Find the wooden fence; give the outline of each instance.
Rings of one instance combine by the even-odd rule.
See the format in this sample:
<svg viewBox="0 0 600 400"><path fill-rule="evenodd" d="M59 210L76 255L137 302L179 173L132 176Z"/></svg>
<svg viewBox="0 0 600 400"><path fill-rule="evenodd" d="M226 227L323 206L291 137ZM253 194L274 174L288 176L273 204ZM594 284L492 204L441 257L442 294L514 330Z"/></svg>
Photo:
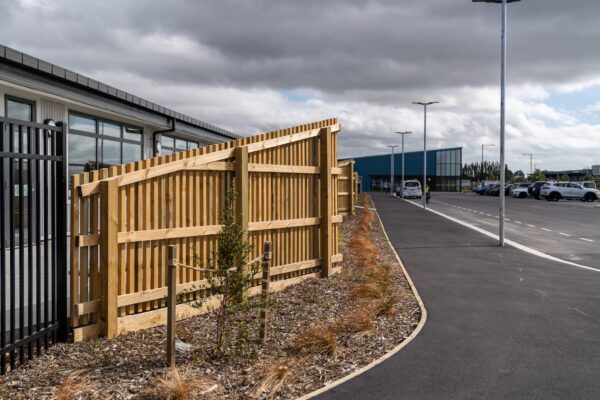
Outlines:
<svg viewBox="0 0 600 400"><path fill-rule="evenodd" d="M233 186L237 192L236 210L254 248L251 258L258 256L265 241L273 242L271 290L278 290L311 277L325 277L337 271L334 265L343 259L338 251L338 225L342 217L338 212L338 200L347 196L338 194L338 179L344 167L337 167L337 137L340 127L335 118L322 121L224 143L73 176L71 180L71 322L75 341L98 335L113 337L126 332L164 324L166 320L166 300L167 245L176 245L179 262L192 265L196 259L203 263L217 248L215 236L220 230L219 213L223 208L227 189ZM190 302L204 295L207 283L201 272L180 269L177 276L177 291L185 291L185 303L177 305L177 318L182 319L203 311L190 306ZM251 294L261 292L258 286L250 289ZM352 191L344 186L344 193ZM344 204L343 213L349 210Z"/></svg>
<svg viewBox="0 0 600 400"><path fill-rule="evenodd" d="M355 179L354 168L354 160L346 160L338 163L338 168L340 168L340 174L338 178L338 214L347 214L354 215L354 205L356 200L354 192L355 188L355 184L354 179Z"/></svg>

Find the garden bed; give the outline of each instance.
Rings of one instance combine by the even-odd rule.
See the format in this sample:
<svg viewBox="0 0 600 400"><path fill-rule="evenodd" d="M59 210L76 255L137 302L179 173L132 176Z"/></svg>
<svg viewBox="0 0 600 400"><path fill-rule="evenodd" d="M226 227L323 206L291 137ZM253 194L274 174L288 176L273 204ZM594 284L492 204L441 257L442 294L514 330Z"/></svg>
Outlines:
<svg viewBox="0 0 600 400"><path fill-rule="evenodd" d="M215 315L209 314L195 317L177 323L177 335L190 349L177 353L177 366L182 390L189 390L189 399L213 399L272 398L294 399L345 376L377 359L398 345L413 332L420 320L421 310L376 217L366 209L359 209L355 217L345 219L342 225L344 259L341 272L328 279L312 279L271 295L268 341L264 347L256 346L258 326L258 298L251 299L249 305L233 317L239 329L234 333L239 340L230 357L214 357ZM113 340L100 339L54 346L43 356L0 378L0 398L129 399L166 398L175 391L168 386L179 381L171 376L165 362L166 327L159 327L123 335Z"/></svg>

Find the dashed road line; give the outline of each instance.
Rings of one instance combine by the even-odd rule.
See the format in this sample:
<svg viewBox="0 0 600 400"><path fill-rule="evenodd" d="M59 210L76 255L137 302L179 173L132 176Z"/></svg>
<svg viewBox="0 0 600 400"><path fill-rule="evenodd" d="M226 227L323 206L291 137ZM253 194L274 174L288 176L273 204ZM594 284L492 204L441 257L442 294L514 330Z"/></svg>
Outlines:
<svg viewBox="0 0 600 400"><path fill-rule="evenodd" d="M580 238L580 240L592 243L596 242L595 241L590 239L584 238Z"/></svg>
<svg viewBox="0 0 600 400"><path fill-rule="evenodd" d="M536 228L536 226L531 224L525 224L529 227Z"/></svg>
<svg viewBox="0 0 600 400"><path fill-rule="evenodd" d="M551 232L553 231L547 228L541 228L541 230L543 230L547 232Z"/></svg>
<svg viewBox="0 0 600 400"><path fill-rule="evenodd" d="M520 221L513 221L518 224L522 224L522 222Z"/></svg>
<svg viewBox="0 0 600 400"><path fill-rule="evenodd" d="M492 217L492 215L490 214L486 214L487 216Z"/></svg>
<svg viewBox="0 0 600 400"><path fill-rule="evenodd" d="M567 237L571 237L571 235L566 233L560 232L558 233L561 235Z"/></svg>

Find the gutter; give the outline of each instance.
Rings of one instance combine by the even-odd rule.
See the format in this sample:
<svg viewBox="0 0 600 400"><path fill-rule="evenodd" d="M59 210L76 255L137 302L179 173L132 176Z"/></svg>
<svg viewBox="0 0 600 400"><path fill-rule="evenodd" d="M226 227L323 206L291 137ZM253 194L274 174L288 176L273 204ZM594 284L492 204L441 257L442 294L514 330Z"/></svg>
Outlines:
<svg viewBox="0 0 600 400"><path fill-rule="evenodd" d="M160 135L164 133L172 133L176 131L176 122L175 118L171 118L171 128L170 128L163 130L154 131L153 133L154 151L154 156L157 156L161 149L160 140Z"/></svg>

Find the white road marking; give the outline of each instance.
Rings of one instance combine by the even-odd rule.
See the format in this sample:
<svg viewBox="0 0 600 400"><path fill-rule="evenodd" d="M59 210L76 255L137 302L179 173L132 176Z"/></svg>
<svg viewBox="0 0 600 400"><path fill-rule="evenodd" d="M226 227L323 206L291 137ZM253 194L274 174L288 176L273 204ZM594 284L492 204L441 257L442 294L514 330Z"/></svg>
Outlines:
<svg viewBox="0 0 600 400"><path fill-rule="evenodd" d="M494 218L499 219L501 217L498 216L494 216Z"/></svg>
<svg viewBox="0 0 600 400"><path fill-rule="evenodd" d="M492 215L490 214L486 214L487 216L492 217Z"/></svg>
<svg viewBox="0 0 600 400"><path fill-rule="evenodd" d="M566 237L570 237L571 235L566 233L560 232L559 234Z"/></svg>
<svg viewBox="0 0 600 400"><path fill-rule="evenodd" d="M540 228L543 230L547 232L552 232L552 230L545 228Z"/></svg>
<svg viewBox="0 0 600 400"><path fill-rule="evenodd" d="M511 221L511 219L507 218L505 218L505 221Z"/></svg>
<svg viewBox="0 0 600 400"><path fill-rule="evenodd" d="M518 224L522 224L522 222L520 221L513 221Z"/></svg>
<svg viewBox="0 0 600 400"><path fill-rule="evenodd" d="M580 240L592 243L596 242L595 241L590 239L584 238L580 238Z"/></svg>
<svg viewBox="0 0 600 400"><path fill-rule="evenodd" d="M529 227L536 228L536 226L535 225L527 224L525 224Z"/></svg>
<svg viewBox="0 0 600 400"><path fill-rule="evenodd" d="M600 269L587 266L562 259L542 252L509 239L505 239L505 243L520 250L539 257L563 264L586 270L600 273ZM499 236L496 234L476 226L443 213L430 208L426 210L435 214L461 225L469 228L493 239L498 240ZM422 205L405 200L406 201L411 204L418 207L423 208Z"/></svg>

